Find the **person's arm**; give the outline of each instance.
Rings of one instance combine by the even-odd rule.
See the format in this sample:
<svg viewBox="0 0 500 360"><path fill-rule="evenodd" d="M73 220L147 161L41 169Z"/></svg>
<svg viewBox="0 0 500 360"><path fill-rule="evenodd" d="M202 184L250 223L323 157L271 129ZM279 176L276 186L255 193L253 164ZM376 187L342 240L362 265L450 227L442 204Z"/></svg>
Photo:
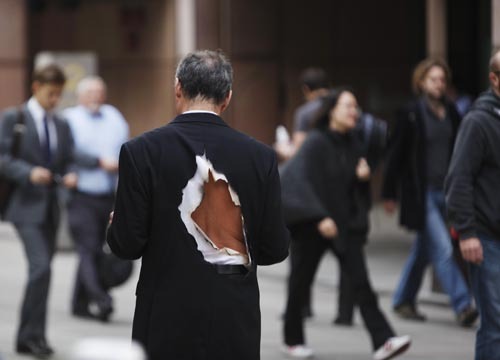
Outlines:
<svg viewBox="0 0 500 360"><path fill-rule="evenodd" d="M135 159L127 144L124 144L120 153L119 165L119 179L114 211L113 217L107 232L107 242L114 253L118 256L125 259L136 259L141 257L149 239L150 209L150 196L148 184L144 179L145 175L139 170Z"/></svg>
<svg viewBox="0 0 500 360"><path fill-rule="evenodd" d="M292 137L292 142L295 152L299 149L305 140L307 136L307 132L302 130L297 130L293 132Z"/></svg>
<svg viewBox="0 0 500 360"><path fill-rule="evenodd" d="M257 260L259 265L269 265L283 261L288 256L289 242L289 233L285 225L282 208L280 179L277 167L277 159L273 153L271 167L268 175L266 197L264 201L264 210L262 215L263 221L260 234Z"/></svg>
<svg viewBox="0 0 500 360"><path fill-rule="evenodd" d="M445 183L446 200L448 215L454 229L458 232L460 240L472 245L477 251L477 242L472 239L477 239L476 228L476 223L474 209L474 183L483 161L486 150L485 145L485 135L475 119L469 116L462 124L457 137L448 173ZM477 252L464 243L461 247L466 247L465 251L470 255L466 260L470 261L477 258L478 254Z"/></svg>
<svg viewBox="0 0 500 360"><path fill-rule="evenodd" d="M307 136L307 134L310 129L308 121L307 112L304 112L304 104L294 112L292 140L293 149L295 154L298 151L304 142Z"/></svg>
<svg viewBox="0 0 500 360"><path fill-rule="evenodd" d="M315 180L323 177L325 158L328 153L328 143L324 136L317 132L311 132L298 152L290 162L284 165L281 173L282 179L282 198L285 215L285 219L288 224L310 221L319 221L330 215L320 198Z"/></svg>
<svg viewBox="0 0 500 360"><path fill-rule="evenodd" d="M384 200L384 206L387 212L391 212L395 210L397 195L397 190L399 185L401 169L405 165L404 163L407 159L407 155L409 143L408 128L410 125L408 121L408 116L416 117L414 112L409 113L405 111L399 111L396 117L396 121L395 128L390 140L387 155L385 160L384 177L382 188L382 197Z"/></svg>
<svg viewBox="0 0 500 360"><path fill-rule="evenodd" d="M18 184L26 184L31 181L32 173L34 170L33 176L36 177L37 173L42 172L41 168L36 167L28 162L17 157L12 157L11 152L12 144L14 140L14 127L17 121L18 114L18 110L6 111L0 121L0 173L8 179ZM23 141L22 137L26 135L24 132L21 136L21 142Z"/></svg>

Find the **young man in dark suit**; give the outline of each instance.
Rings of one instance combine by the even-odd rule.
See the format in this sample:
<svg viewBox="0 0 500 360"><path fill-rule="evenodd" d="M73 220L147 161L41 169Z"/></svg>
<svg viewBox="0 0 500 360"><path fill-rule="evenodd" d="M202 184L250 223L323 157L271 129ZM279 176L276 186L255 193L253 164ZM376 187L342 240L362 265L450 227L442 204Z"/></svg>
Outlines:
<svg viewBox="0 0 500 360"><path fill-rule="evenodd" d="M120 257L131 259L142 257L142 267L136 294L137 298L132 337L144 345L150 360L181 359L255 360L260 358L260 322L259 293L256 272L257 265L270 265L284 260L288 253L289 235L283 221L277 160L272 149L243 134L232 129L219 117L229 104L232 92L232 66L220 52L198 51L186 56L180 63L176 72L175 93L177 116L170 124L135 138L122 147L119 163L119 180L114 215L106 238L113 251Z"/></svg>
<svg viewBox="0 0 500 360"><path fill-rule="evenodd" d="M23 243L29 266L29 277L22 305L16 347L17 352L30 354L41 359L50 356L53 352L46 339L47 302L51 273L51 262L55 249L56 231L59 219L59 210L57 196L57 183L72 189L76 184L77 178L75 174L68 171L68 167L72 161L73 143L69 127L65 122L55 115L54 110L59 101L65 81L65 77L61 69L55 65L49 65L34 71L32 87L33 95L21 109L7 110L0 124L0 148L1 174L16 184L5 212L5 220L12 222ZM19 127L18 120L21 111L23 122L19 154L14 158L10 152L15 126Z"/></svg>

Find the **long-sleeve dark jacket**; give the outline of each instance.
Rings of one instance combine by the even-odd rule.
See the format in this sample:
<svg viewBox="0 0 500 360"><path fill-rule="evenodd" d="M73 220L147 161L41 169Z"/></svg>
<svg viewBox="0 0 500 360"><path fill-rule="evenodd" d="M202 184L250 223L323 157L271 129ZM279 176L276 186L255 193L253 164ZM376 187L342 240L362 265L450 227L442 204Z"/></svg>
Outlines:
<svg viewBox="0 0 500 360"><path fill-rule="evenodd" d="M459 132L446 181L446 200L449 217L453 225L458 232L461 239L476 237L478 232L485 232L500 241L500 102L500 98L490 90L484 93L477 99L469 113L465 117Z"/></svg>
<svg viewBox="0 0 500 360"><path fill-rule="evenodd" d="M288 256L289 236L282 216L279 178L276 157L272 149L232 129L218 116L206 113L192 113L178 116L168 125L142 135L123 145L120 156L119 180L114 217L108 232L107 241L114 253L123 258L135 259L142 256L142 266L136 294L137 298L132 337L145 346L150 360L179 359L208 360L214 359L227 360L257 360L260 356L260 311L256 267L280 262ZM238 279L219 274L214 266L205 259L182 216L181 205L188 201L196 204L194 192L183 193L188 183L204 166L197 164L197 157L206 156L217 172L224 175L239 199L251 263L251 271Z"/></svg>
<svg viewBox="0 0 500 360"><path fill-rule="evenodd" d="M426 133L424 116L418 98L397 112L394 132L391 138L385 164L384 179L382 190L382 197L387 200L400 200L400 223L412 230L421 230L425 225L425 196L427 188L427 173L426 166L427 162L432 160L427 158L426 143ZM460 117L453 104L446 101L446 111L452 122L452 137L449 145L451 153L460 121Z"/></svg>
<svg viewBox="0 0 500 360"><path fill-rule="evenodd" d="M295 156L285 164L281 172L283 207L287 224L292 225L311 222L318 222L326 217L331 217L336 223L339 230L339 238L343 240L353 232L366 232L367 222L367 205L362 211L356 198L358 191L368 191L368 182L361 182L357 180L355 172L356 166L361 156L361 147L359 141L352 133L343 135L329 131L312 130Z"/></svg>

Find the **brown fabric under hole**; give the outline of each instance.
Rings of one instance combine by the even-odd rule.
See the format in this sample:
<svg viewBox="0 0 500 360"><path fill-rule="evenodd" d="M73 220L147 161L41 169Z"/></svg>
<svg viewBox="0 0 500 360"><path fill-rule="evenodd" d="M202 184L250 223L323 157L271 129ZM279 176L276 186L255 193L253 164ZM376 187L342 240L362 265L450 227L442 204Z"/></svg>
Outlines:
<svg viewBox="0 0 500 360"><path fill-rule="evenodd" d="M204 182L204 193L201 203L191 215L193 220L218 249L227 248L234 250L243 255L247 255L247 251L242 228L242 217L240 207L235 205L231 197L229 190L228 183L223 180L215 181L211 171L209 170L208 182Z"/></svg>

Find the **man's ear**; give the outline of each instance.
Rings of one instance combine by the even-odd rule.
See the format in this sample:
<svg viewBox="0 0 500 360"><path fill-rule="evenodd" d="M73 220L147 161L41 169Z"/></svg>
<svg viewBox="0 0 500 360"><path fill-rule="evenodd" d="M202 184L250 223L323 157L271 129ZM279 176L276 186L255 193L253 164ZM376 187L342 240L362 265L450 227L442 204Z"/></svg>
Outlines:
<svg viewBox="0 0 500 360"><path fill-rule="evenodd" d="M231 89L221 105L221 113L228 107L232 97L232 91Z"/></svg>
<svg viewBox="0 0 500 360"><path fill-rule="evenodd" d="M175 81L175 85L174 87L175 91L175 95L176 99L180 99L182 96L182 91L181 84L178 78L176 78Z"/></svg>
<svg viewBox="0 0 500 360"><path fill-rule="evenodd" d="M32 92L32 94L36 94L39 89L41 85L42 84L38 81L34 81L32 84L31 88Z"/></svg>
<svg viewBox="0 0 500 360"><path fill-rule="evenodd" d="M493 72L489 72L489 80L492 87L497 88L499 87L500 78Z"/></svg>

